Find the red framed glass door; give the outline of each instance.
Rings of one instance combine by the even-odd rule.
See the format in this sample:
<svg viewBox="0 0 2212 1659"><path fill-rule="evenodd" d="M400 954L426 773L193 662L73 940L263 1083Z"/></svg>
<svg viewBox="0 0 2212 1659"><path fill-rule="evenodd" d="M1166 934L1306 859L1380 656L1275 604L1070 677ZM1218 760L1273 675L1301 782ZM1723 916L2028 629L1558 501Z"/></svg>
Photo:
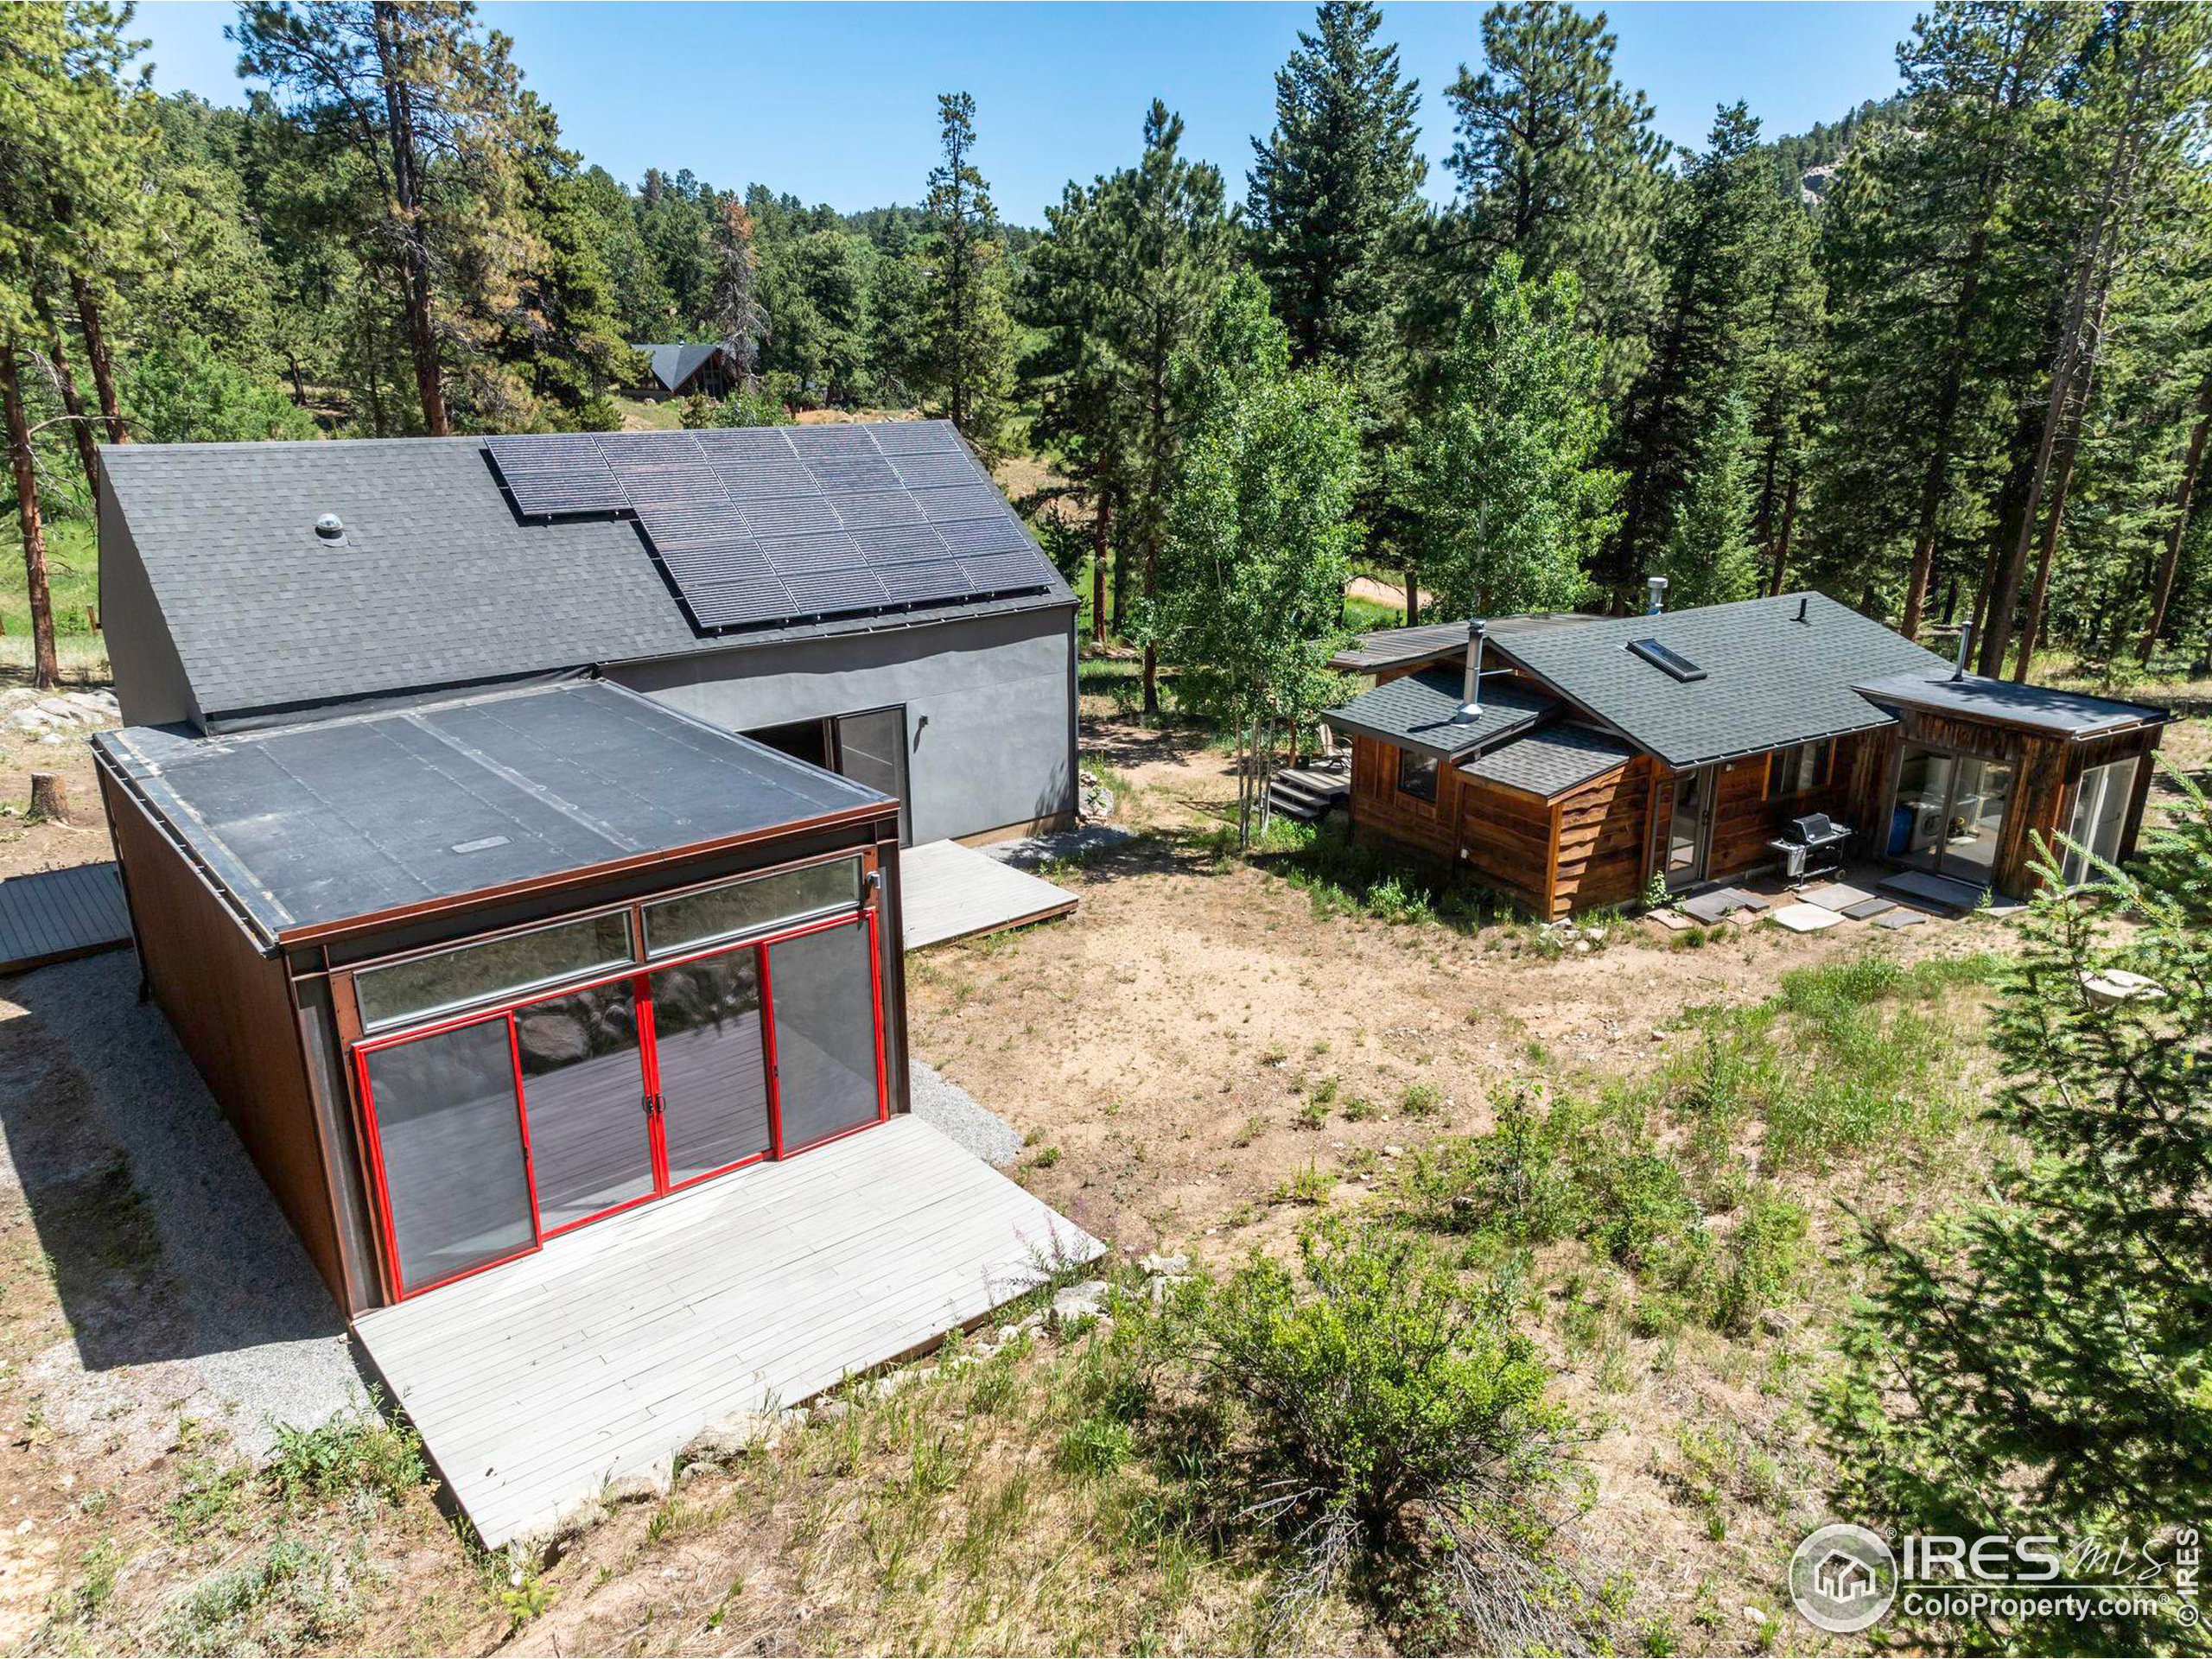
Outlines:
<svg viewBox="0 0 2212 1659"><path fill-rule="evenodd" d="M878 924L872 907L738 944L699 950L554 993L357 1043L354 1053L391 1281L402 1298L537 1249L546 1238L768 1156L785 1157L883 1121L888 1108Z"/></svg>

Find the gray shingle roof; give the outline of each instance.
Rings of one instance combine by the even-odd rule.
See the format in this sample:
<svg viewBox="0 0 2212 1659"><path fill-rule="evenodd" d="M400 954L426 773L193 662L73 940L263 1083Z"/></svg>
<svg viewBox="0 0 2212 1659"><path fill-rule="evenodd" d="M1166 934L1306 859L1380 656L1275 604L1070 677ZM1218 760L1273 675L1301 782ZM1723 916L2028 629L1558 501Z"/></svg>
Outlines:
<svg viewBox="0 0 2212 1659"><path fill-rule="evenodd" d="M97 734L95 745L223 888L234 912L264 949L288 931L678 849L846 809L889 804L889 797L674 713L645 697L603 682L578 682L226 737L192 738L165 728L133 728Z"/></svg>
<svg viewBox="0 0 2212 1659"><path fill-rule="evenodd" d="M668 657L881 627L892 619L865 616L703 640L693 631L633 523L601 518L522 524L503 494L480 438L127 446L103 449L103 467L201 709L211 718L486 682L601 664ZM1050 593L907 613L897 623L1072 603L1058 581ZM314 535L315 519L334 511L346 524L346 546L332 548Z"/></svg>
<svg viewBox="0 0 2212 1659"><path fill-rule="evenodd" d="M1487 677L1480 693L1480 717L1465 722L1457 719L1464 683L1463 670L1437 667L1389 681L1321 717L1334 728L1451 759L1522 730L1556 710L1556 701L1507 681Z"/></svg>
<svg viewBox="0 0 2212 1659"><path fill-rule="evenodd" d="M1494 640L1491 649L1529 671L1605 723L1678 768L1886 724L1891 719L1853 688L1890 675L1948 669L1942 660L1853 610L1815 593L1695 608L1655 617L1610 619L1558 631L1527 633ZM1628 650L1629 642L1651 637L1705 671L1705 677L1687 683Z"/></svg>
<svg viewBox="0 0 2212 1659"><path fill-rule="evenodd" d="M721 349L717 342L701 343L643 343L633 345L632 349L646 355L652 375L666 391L675 391Z"/></svg>
<svg viewBox="0 0 2212 1659"><path fill-rule="evenodd" d="M1549 799L1618 768L1637 753L1633 747L1611 734L1578 722L1554 724L1491 749L1463 764L1460 770L1468 775Z"/></svg>
<svg viewBox="0 0 2212 1659"><path fill-rule="evenodd" d="M1860 683L1856 689L1873 701L1954 714L1961 716L2076 736L2164 721L2169 712L2158 707L2056 689L1969 675L1955 681L1948 671L1897 675Z"/></svg>
<svg viewBox="0 0 2212 1659"><path fill-rule="evenodd" d="M1329 666L1344 671L1364 672L1465 649L1469 625L1465 620L1360 632L1351 645L1342 648L1330 659ZM1487 632L1491 639L1530 632L1578 625L1593 619L1574 613L1540 613L1502 616L1486 620Z"/></svg>

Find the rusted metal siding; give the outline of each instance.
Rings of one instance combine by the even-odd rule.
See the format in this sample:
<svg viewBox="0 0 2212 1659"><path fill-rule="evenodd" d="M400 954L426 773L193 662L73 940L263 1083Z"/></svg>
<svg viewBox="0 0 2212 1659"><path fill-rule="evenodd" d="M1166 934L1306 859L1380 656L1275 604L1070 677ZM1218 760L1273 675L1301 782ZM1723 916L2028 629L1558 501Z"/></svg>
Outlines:
<svg viewBox="0 0 2212 1659"><path fill-rule="evenodd" d="M332 1170L321 1143L284 961L262 956L178 849L103 768L99 781L128 886L143 969L156 1001L341 1308L352 1309L344 1255L332 1211L332 1176L352 1179L351 1169Z"/></svg>

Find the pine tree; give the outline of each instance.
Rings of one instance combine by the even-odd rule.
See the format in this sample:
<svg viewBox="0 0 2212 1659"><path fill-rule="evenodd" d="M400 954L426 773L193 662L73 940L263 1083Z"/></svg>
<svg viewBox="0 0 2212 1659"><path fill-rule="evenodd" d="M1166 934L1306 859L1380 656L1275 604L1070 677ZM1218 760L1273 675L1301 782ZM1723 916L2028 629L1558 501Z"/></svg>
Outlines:
<svg viewBox="0 0 2212 1659"><path fill-rule="evenodd" d="M1484 67L1477 74L1464 67L1445 96L1454 109L1457 135L1449 165L1459 183L1463 235L1478 272L1504 251L1519 257L1523 279L1543 284L1555 270L1571 270L1580 285L1585 326L1608 341L1609 384L1622 387L1636 374L1662 289L1656 250L1663 189L1661 169L1670 147L1652 130L1653 111L1642 93L1625 89L1613 72L1617 42L1602 12L1588 16L1556 0L1529 0L1529 3L1495 4L1481 19Z"/></svg>
<svg viewBox="0 0 2212 1659"><path fill-rule="evenodd" d="M373 184L378 212L365 216L357 233L387 258L396 287L424 431L448 434L446 337L453 311L441 304L438 272L448 264L473 265L479 283L505 279L496 252L505 226L487 221L480 210L485 181L505 168L518 84L505 35L481 31L469 0L373 1L304 0L296 5L245 0L226 35L240 48L240 76L264 82L296 120L359 158Z"/></svg>
<svg viewBox="0 0 2212 1659"><path fill-rule="evenodd" d="M962 92L938 99L943 159L930 175L920 259L926 278L918 363L926 384L942 397L949 417L971 442L988 448L996 438L1010 389L1013 353L1005 303L1003 241L987 182L974 164L976 103L971 94Z"/></svg>
<svg viewBox="0 0 2212 1659"><path fill-rule="evenodd" d="M1301 365L1330 363L1356 379L1376 378L1400 286L1401 267L1427 167L1418 150L1417 82L1402 79L1396 47L1376 43L1382 15L1370 0L1324 0L1313 33L1300 31L1299 48L1275 76L1275 126L1267 141L1255 139L1248 210L1254 233L1252 257L1288 331L1294 360Z"/></svg>
<svg viewBox="0 0 2212 1659"><path fill-rule="evenodd" d="M1143 158L1136 170L1122 175L1111 197L1127 263L1126 329L1111 348L1126 365L1136 402L1131 436L1126 534L1141 552L1145 597L1154 596L1170 502L1192 423L1190 409L1176 395L1173 371L1219 302L1230 268L1230 232L1221 175L1214 167L1181 156L1182 120L1155 99L1146 116ZM1147 645L1143 668L1143 710L1158 713L1157 653Z"/></svg>
<svg viewBox="0 0 2212 1659"><path fill-rule="evenodd" d="M717 200L715 242L716 269L708 320L715 337L737 365L740 378L736 391L748 394L755 389L762 345L770 332L770 316L760 296L759 266L754 222L743 200L734 193L725 193Z"/></svg>
<svg viewBox="0 0 2212 1659"><path fill-rule="evenodd" d="M1750 531L1752 462L1751 425L1744 397L1732 394L1726 399L1700 444L1697 457L1653 573L1668 577L1669 603L1687 607L1726 603L1753 596L1759 581Z"/></svg>
<svg viewBox="0 0 2212 1659"><path fill-rule="evenodd" d="M2055 861L2021 930L2022 954L2006 967L1993 1022L2004 1084L1990 1116L2024 1147L1985 1203L1922 1241L1877 1228L1866 1241L1876 1283L1870 1306L1854 1320L1828 1419L1849 1484L1841 1510L1868 1522L1967 1536L2055 1535L2070 1552L2097 1545L2170 1555L2171 1539L2154 1531L2197 1522L2212 1463L2212 1401L2204 1386L2207 1329L2212 1329L2212 1095L2202 1058L2211 1038L2212 802L2177 775L2183 806L2128 872L2094 870L2087 898L2065 893ZM1991 1612L1974 1643L2014 1651L2150 1652L2200 1650L2202 1634L2176 1618L2177 1598L2140 1598L2152 1611L2052 1622ZM2113 968L2145 976L2158 994L2118 996L2100 976Z"/></svg>
<svg viewBox="0 0 2212 1659"><path fill-rule="evenodd" d="M1758 272L1757 327L1745 376L1755 478L1751 509L1751 531L1770 593L1782 593L1787 577L1790 542L1821 410L1821 346L1827 296L1813 258L1818 235L1808 212L1785 204L1773 219Z"/></svg>
<svg viewBox="0 0 2212 1659"><path fill-rule="evenodd" d="M1673 531L1677 506L1700 461L1703 445L1722 425L1726 406L1743 391L1758 295L1756 280L1774 222L1780 211L1757 146L1758 124L1740 104L1719 111L1705 154L1697 159L1677 190L1660 247L1668 282L1664 312L1649 361L1630 397L1623 419L1619 453L1627 474L1621 525L1605 561L1603 580L1620 601L1643 574L1655 567Z"/></svg>
<svg viewBox="0 0 2212 1659"><path fill-rule="evenodd" d="M1422 571L1442 614L1456 617L1573 608L1588 595L1587 566L1616 524L1620 475L1595 465L1606 423L1599 391L1601 346L1578 326L1578 285L1571 270L1558 270L1542 284L1522 277L1516 254L1499 257L1442 365L1438 408L1413 426L1398 473L1405 478L1406 507L1424 551Z"/></svg>

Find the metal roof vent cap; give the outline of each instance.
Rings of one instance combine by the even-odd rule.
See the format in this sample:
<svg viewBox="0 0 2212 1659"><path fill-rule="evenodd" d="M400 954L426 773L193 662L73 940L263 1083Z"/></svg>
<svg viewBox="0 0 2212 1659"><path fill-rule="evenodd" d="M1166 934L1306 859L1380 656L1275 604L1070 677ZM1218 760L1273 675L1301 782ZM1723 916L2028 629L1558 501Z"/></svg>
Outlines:
<svg viewBox="0 0 2212 1659"><path fill-rule="evenodd" d="M334 512L326 512L317 518L314 527L316 537L326 545L334 547L347 546L346 528L340 517Z"/></svg>
<svg viewBox="0 0 2212 1659"><path fill-rule="evenodd" d="M1664 596L1669 586L1668 579L1662 575L1653 575L1647 580L1649 597L1646 614L1657 615L1663 612Z"/></svg>

